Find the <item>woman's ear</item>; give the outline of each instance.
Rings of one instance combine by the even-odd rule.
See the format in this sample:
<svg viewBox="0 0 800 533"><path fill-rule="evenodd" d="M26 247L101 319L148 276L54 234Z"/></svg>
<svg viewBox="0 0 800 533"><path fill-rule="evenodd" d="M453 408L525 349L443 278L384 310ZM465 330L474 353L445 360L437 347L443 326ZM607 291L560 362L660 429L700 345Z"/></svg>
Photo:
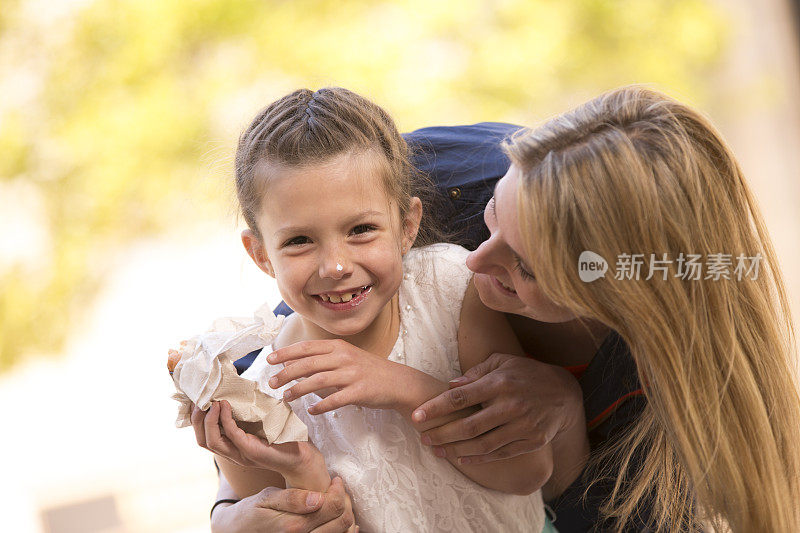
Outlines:
<svg viewBox="0 0 800 533"><path fill-rule="evenodd" d="M403 253L407 252L411 247L415 241L418 233L422 216L422 205L421 200L417 197L412 197L409 207L403 222L403 232L402 247Z"/></svg>
<svg viewBox="0 0 800 533"><path fill-rule="evenodd" d="M248 254L256 265L263 271L271 277L275 277L273 268L266 252L265 246L260 238L252 230L248 229L241 233L242 242Z"/></svg>

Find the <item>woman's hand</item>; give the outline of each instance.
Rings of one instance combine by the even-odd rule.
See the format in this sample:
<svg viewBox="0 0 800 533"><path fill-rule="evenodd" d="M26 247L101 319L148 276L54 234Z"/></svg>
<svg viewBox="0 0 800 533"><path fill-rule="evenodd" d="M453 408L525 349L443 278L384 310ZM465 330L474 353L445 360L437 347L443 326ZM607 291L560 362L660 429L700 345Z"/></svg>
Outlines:
<svg viewBox="0 0 800 533"><path fill-rule="evenodd" d="M318 340L299 342L278 350L268 356L267 361L272 364L292 362L270 379L269 386L276 389L295 379L303 377L307 378L285 391L284 400L290 401L310 393L333 387L336 391L310 407L307 411L313 415L331 411L346 405L354 405L380 409L398 409L410 388L415 385L413 369L370 353L342 340Z"/></svg>
<svg viewBox="0 0 800 533"><path fill-rule="evenodd" d="M266 440L246 432L237 426L232 416L231 406L227 401L213 402L207 413L202 411L197 406L193 406L191 419L197 441L200 446L241 466L266 469L280 473L290 484L297 486L317 486L317 480L326 486L329 479L324 459L318 449L310 442L292 442L270 445ZM220 429L220 423L224 433Z"/></svg>
<svg viewBox="0 0 800 533"><path fill-rule="evenodd" d="M577 424L584 424L584 418L581 388L571 374L562 368L519 356L495 353L483 362L473 367L462 377L451 382L451 389L424 403L415 410L411 418L417 422L436 419L467 407L481 405L481 409L473 414L422 433L422 443L436 446L434 451L441 455L464 458L470 464L479 464L512 457L540 449L561 433Z"/></svg>
<svg viewBox="0 0 800 533"><path fill-rule="evenodd" d="M269 533L284 532L313 533L351 533L359 531L354 521L351 501L344 488L341 478L336 477L327 492L323 494L297 489L281 489L270 487L233 505L219 506L214 510L211 520L211 533Z"/></svg>

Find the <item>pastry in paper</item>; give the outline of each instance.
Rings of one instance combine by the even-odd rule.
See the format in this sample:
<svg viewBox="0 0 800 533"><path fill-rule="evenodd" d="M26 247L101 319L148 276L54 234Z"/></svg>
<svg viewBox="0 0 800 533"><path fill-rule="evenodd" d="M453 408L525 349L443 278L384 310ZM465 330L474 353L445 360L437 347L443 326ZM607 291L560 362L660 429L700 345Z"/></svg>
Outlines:
<svg viewBox="0 0 800 533"><path fill-rule="evenodd" d="M289 405L280 398L271 396L276 393L270 389L264 390L255 382L239 376L232 362L253 351L270 345L280 330L284 317L274 315L268 306L264 305L255 312L253 319L222 318L215 321L209 331L181 343L180 350L171 350L168 366L178 392L171 397L180 403L176 427L191 426L191 402L204 411L210 407L212 401L227 400L231 405L233 416L239 426L247 432L265 439L271 444L308 440L307 427L292 411Z"/></svg>

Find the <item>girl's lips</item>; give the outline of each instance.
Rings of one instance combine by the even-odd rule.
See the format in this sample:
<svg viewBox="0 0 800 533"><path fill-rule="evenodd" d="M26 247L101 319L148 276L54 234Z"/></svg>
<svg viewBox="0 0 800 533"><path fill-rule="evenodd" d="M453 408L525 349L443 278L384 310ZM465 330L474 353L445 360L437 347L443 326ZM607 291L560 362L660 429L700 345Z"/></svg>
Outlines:
<svg viewBox="0 0 800 533"><path fill-rule="evenodd" d="M489 276L491 279L494 286L500 291L507 296L517 298L517 294L516 291L510 290L503 286L497 278L493 276Z"/></svg>
<svg viewBox="0 0 800 533"><path fill-rule="evenodd" d="M337 311L346 311L351 310L362 303L368 296L372 288L370 284L367 288L347 302L342 302L336 303L324 300L323 298L318 295L314 295L313 298L316 302L329 309Z"/></svg>

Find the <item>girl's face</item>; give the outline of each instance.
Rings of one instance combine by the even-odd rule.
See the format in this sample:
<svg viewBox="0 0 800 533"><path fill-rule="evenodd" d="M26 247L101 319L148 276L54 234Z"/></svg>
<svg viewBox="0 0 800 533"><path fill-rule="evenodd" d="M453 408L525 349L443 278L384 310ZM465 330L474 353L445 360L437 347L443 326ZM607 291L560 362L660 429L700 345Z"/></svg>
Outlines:
<svg viewBox="0 0 800 533"><path fill-rule="evenodd" d="M413 243L421 215L421 202L415 197L406 219L402 221L396 203L387 197L381 176L381 157L373 152L341 154L319 164L292 167L271 165L265 168L269 176L257 221L263 243L249 229L241 235L246 248L257 265L276 279L282 298L293 310L323 329L337 336L353 335L364 331L387 306L398 290L402 277L402 256Z"/></svg>
<svg viewBox="0 0 800 533"><path fill-rule="evenodd" d="M535 265L529 265L522 259L523 243L519 228L517 201L517 190L519 181L518 170L513 164L506 175L497 183L494 196L489 202L484 212L484 220L491 233L491 237L467 257L467 266L475 273L474 283L484 304L495 310L525 316L541 322L564 322L574 319L575 315L565 308L557 305L544 295L533 275Z"/></svg>

